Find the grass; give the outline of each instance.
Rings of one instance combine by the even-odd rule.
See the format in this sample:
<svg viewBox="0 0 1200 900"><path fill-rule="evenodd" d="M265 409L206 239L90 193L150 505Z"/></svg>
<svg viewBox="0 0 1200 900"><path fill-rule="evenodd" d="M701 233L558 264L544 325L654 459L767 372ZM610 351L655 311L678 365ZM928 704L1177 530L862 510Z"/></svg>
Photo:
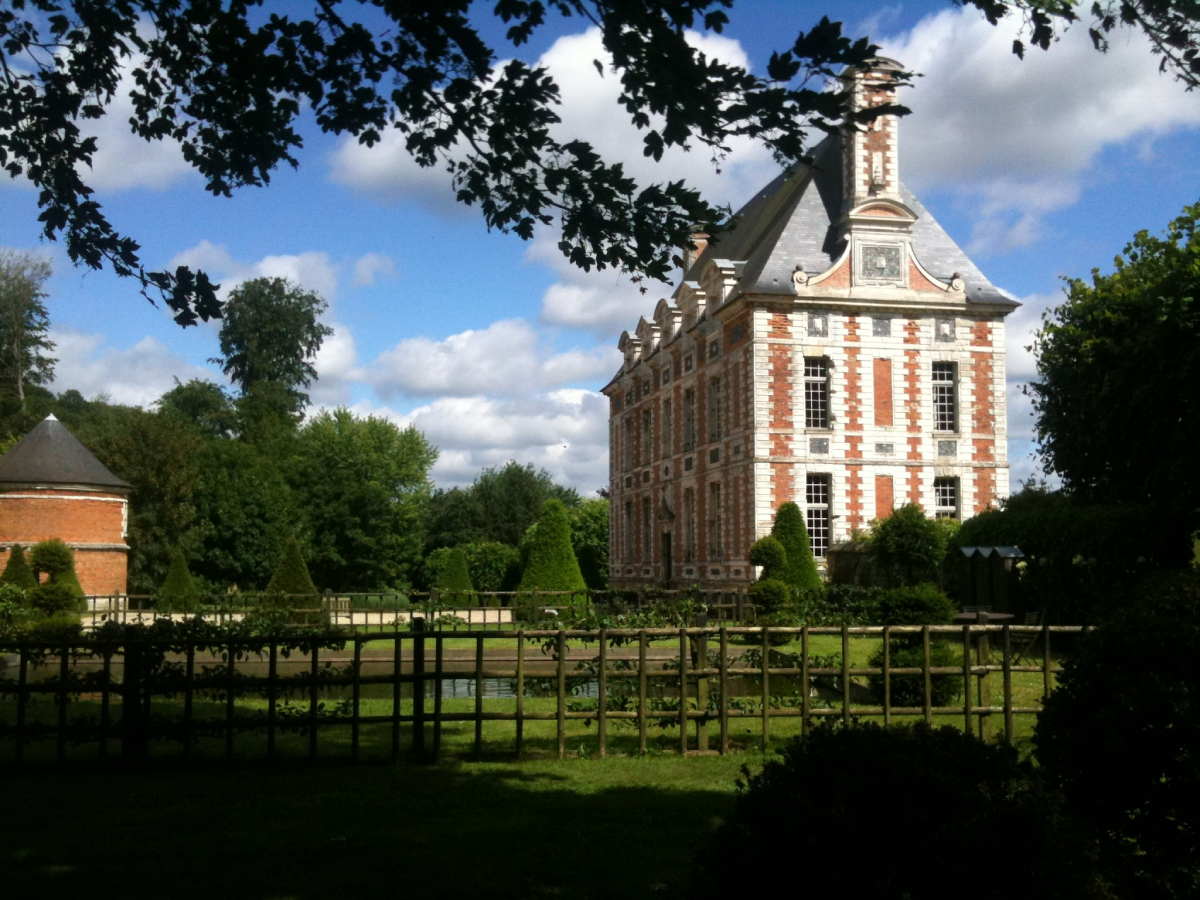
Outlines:
<svg viewBox="0 0 1200 900"><path fill-rule="evenodd" d="M7 815L0 818L0 869L10 895L161 897L317 898L386 895L421 897L637 898L685 896L690 862L731 802L740 765L761 763L756 757L649 758L410 766L154 769L143 772L26 773L5 778Z"/></svg>

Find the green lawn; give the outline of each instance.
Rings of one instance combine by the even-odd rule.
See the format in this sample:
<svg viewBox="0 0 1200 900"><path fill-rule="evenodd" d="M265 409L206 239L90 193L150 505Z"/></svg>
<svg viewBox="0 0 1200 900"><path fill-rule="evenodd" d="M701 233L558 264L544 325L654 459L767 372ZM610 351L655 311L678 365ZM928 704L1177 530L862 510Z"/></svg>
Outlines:
<svg viewBox="0 0 1200 900"><path fill-rule="evenodd" d="M730 803L739 766L762 762L754 756L683 758L653 756L639 758L413 766L152 769L145 772L102 771L39 772L5 776L5 815L0 820L0 866L6 891L13 896L60 896L310 898L385 896L479 898L505 897L588 898L684 897L690 861Z"/></svg>

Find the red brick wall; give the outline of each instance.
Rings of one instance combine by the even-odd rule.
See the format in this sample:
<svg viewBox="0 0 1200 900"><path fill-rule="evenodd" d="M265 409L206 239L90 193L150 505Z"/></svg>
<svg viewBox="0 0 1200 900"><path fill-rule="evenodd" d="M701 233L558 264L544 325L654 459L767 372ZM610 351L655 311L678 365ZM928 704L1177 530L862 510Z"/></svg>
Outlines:
<svg viewBox="0 0 1200 900"><path fill-rule="evenodd" d="M791 346L782 344L769 344L770 398L769 426L771 430L793 428L793 405L791 384L793 364ZM793 488L790 464L772 464L772 486L773 508L792 498ZM772 313L769 322L768 339L790 339L792 335L790 317L785 313ZM773 458L784 458L792 455L787 433L771 433L771 444L770 453Z"/></svg>

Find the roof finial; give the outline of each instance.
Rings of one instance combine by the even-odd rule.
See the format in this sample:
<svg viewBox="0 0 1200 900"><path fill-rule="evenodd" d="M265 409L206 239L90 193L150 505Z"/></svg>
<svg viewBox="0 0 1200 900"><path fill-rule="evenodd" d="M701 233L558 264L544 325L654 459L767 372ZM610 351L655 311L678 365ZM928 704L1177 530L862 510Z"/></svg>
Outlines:
<svg viewBox="0 0 1200 900"><path fill-rule="evenodd" d="M56 417L53 413L49 413L46 418L46 421L58 421Z"/></svg>

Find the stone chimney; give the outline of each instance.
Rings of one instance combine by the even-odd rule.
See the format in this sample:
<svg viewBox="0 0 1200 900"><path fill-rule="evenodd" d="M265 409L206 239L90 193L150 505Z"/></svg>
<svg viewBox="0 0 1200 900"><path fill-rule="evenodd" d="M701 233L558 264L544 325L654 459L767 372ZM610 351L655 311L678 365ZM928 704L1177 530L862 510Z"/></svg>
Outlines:
<svg viewBox="0 0 1200 900"><path fill-rule="evenodd" d="M850 123L843 129L843 210L848 211L873 198L899 199L898 145L898 118L893 115L882 115L865 125ZM852 110L859 111L896 102L897 74L903 71L899 63L887 58L877 58L865 69L848 70L842 77L852 94Z"/></svg>
<svg viewBox="0 0 1200 900"><path fill-rule="evenodd" d="M691 235L691 243L695 246L695 250L685 246L682 253L683 263L683 270L685 274L704 253L707 247L710 235L706 233L698 232Z"/></svg>

